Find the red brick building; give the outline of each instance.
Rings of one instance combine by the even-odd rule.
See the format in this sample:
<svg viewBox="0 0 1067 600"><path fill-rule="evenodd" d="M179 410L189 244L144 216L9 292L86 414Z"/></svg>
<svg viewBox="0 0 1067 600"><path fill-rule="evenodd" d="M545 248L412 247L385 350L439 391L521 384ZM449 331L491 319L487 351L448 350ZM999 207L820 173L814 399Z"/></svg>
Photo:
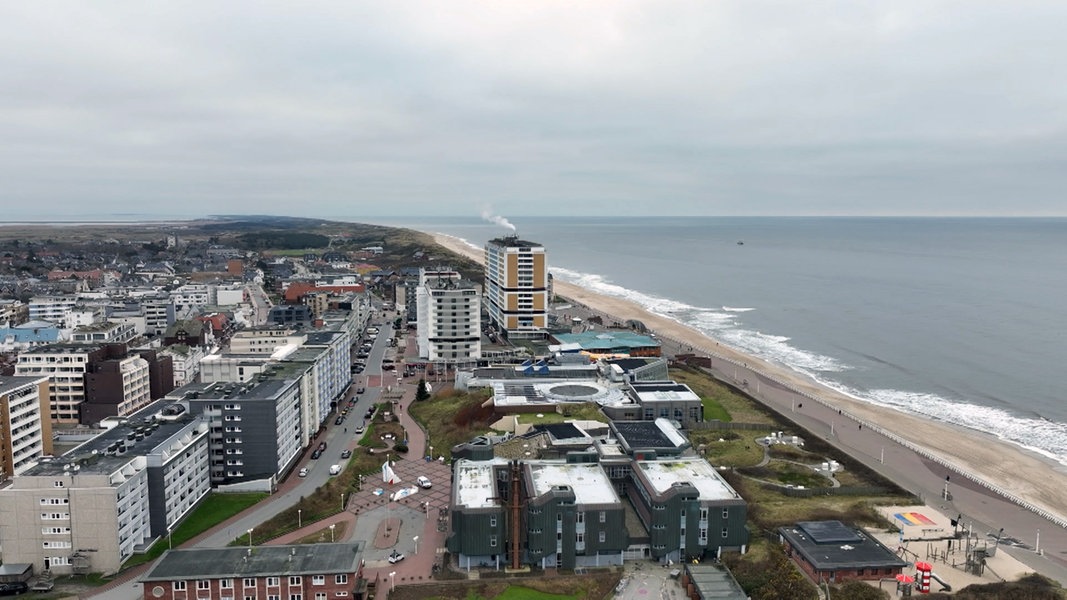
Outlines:
<svg viewBox="0 0 1067 600"><path fill-rule="evenodd" d="M337 598L367 599L367 583L362 576L364 542L343 543L175 550L169 550L141 580L144 600L160 600L235 599L255 598L259 600L300 598L304 600L333 600Z"/></svg>
<svg viewBox="0 0 1067 600"><path fill-rule="evenodd" d="M860 529L850 527L839 521L809 521L778 529L780 539L784 545L786 554L815 582L827 581L832 583L850 580L876 580L893 577L901 572L908 564L887 547Z"/></svg>

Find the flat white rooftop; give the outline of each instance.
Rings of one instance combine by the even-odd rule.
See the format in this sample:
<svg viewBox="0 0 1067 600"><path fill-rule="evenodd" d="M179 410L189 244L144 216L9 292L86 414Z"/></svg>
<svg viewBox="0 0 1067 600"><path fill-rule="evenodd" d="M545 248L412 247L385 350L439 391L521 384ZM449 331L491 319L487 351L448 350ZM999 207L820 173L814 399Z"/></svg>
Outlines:
<svg viewBox="0 0 1067 600"><path fill-rule="evenodd" d="M594 402L600 405L612 405L633 404L624 391L615 386L607 386L596 382L583 380L582 381L558 380L493 380L491 384L493 391L493 401L496 406L504 407L537 404L580 402Z"/></svg>
<svg viewBox="0 0 1067 600"><path fill-rule="evenodd" d="M554 486L569 485L575 493L575 504L610 504L620 502L609 479L599 464L571 464L555 462L527 463L534 483L535 496L551 491Z"/></svg>
<svg viewBox="0 0 1067 600"><path fill-rule="evenodd" d="M462 460L457 463L455 468L456 480L456 501L457 505L469 508L488 508L498 505L497 501L491 498L497 495L493 483L493 469L494 465L506 464L506 461L499 460L481 461L474 461Z"/></svg>
<svg viewBox="0 0 1067 600"><path fill-rule="evenodd" d="M707 461L697 458L685 458L673 460L636 461L635 465L643 472L657 493L662 493L670 489L673 484L680 482L689 482L699 490L700 500L718 500L739 498L739 496Z"/></svg>

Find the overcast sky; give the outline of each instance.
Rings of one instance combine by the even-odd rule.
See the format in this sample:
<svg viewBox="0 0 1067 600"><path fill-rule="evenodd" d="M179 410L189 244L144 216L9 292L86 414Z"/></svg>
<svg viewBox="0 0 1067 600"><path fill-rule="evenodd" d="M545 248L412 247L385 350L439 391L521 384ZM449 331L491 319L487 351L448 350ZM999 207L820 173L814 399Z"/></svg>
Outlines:
<svg viewBox="0 0 1067 600"><path fill-rule="evenodd" d="M487 209L502 215L1067 215L1067 2L1057 1L700 1L285 2L56 2L33 0L0 4L0 197L7 219L126 213L193 216L254 213L314 216L472 215Z"/></svg>

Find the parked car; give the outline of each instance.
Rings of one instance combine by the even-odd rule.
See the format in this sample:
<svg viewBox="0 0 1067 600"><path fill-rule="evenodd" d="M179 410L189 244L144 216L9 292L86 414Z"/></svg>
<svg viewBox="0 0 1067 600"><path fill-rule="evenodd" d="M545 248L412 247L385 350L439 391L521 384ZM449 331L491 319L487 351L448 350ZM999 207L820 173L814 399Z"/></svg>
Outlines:
<svg viewBox="0 0 1067 600"><path fill-rule="evenodd" d="M394 550L388 557L388 563L395 564L405 559L405 555Z"/></svg>
<svg viewBox="0 0 1067 600"><path fill-rule="evenodd" d="M326 450L327 448L327 444L325 441L321 441L317 449L321 452Z"/></svg>
<svg viewBox="0 0 1067 600"><path fill-rule="evenodd" d="M330 475L336 475L340 473L341 471L341 466L338 464L334 464L330 466L329 471Z"/></svg>
<svg viewBox="0 0 1067 600"><path fill-rule="evenodd" d="M354 431L354 433L358 434L362 434L366 431L365 430L364 426L360 425L362 426L357 426Z"/></svg>
<svg viewBox="0 0 1067 600"><path fill-rule="evenodd" d="M357 394L364 394L365 392L365 388L363 387L359 387L356 391Z"/></svg>
<svg viewBox="0 0 1067 600"><path fill-rule="evenodd" d="M417 485L421 488L428 489L432 487L432 483L430 479L424 476L419 476L416 481Z"/></svg>
<svg viewBox="0 0 1067 600"><path fill-rule="evenodd" d="M351 451L346 449L346 450L342 451L340 458L345 459L351 457L352 453Z"/></svg>
<svg viewBox="0 0 1067 600"><path fill-rule="evenodd" d="M23 582L10 582L6 583L0 583L0 595L19 595L29 591L29 587L27 583Z"/></svg>
<svg viewBox="0 0 1067 600"><path fill-rule="evenodd" d="M307 476L309 472L309 471L307 467L302 467L298 472L298 476L302 478Z"/></svg>
<svg viewBox="0 0 1067 600"><path fill-rule="evenodd" d="M320 458L322 454L321 450L316 449L311 455L311 459L316 459Z"/></svg>
<svg viewBox="0 0 1067 600"><path fill-rule="evenodd" d="M343 416L338 416L335 420L335 426L338 426L342 424L344 420L344 416L342 415Z"/></svg>

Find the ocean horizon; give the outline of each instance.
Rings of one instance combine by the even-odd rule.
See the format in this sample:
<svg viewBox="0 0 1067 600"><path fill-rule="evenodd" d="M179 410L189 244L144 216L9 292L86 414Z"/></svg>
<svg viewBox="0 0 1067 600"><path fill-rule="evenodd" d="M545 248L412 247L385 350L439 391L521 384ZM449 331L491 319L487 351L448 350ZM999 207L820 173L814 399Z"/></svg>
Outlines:
<svg viewBox="0 0 1067 600"><path fill-rule="evenodd" d="M552 276L601 294L629 300L661 316L683 323L739 350L786 367L862 401L989 434L1067 465L1067 408L1059 391L1058 364L1067 353L1067 316L1058 303L1067 288L1067 218L937 217L661 217L652 218L516 217L510 220L518 237L545 245ZM513 233L512 229L476 218L334 218L346 221L361 221L455 236L480 249L488 239Z"/></svg>

